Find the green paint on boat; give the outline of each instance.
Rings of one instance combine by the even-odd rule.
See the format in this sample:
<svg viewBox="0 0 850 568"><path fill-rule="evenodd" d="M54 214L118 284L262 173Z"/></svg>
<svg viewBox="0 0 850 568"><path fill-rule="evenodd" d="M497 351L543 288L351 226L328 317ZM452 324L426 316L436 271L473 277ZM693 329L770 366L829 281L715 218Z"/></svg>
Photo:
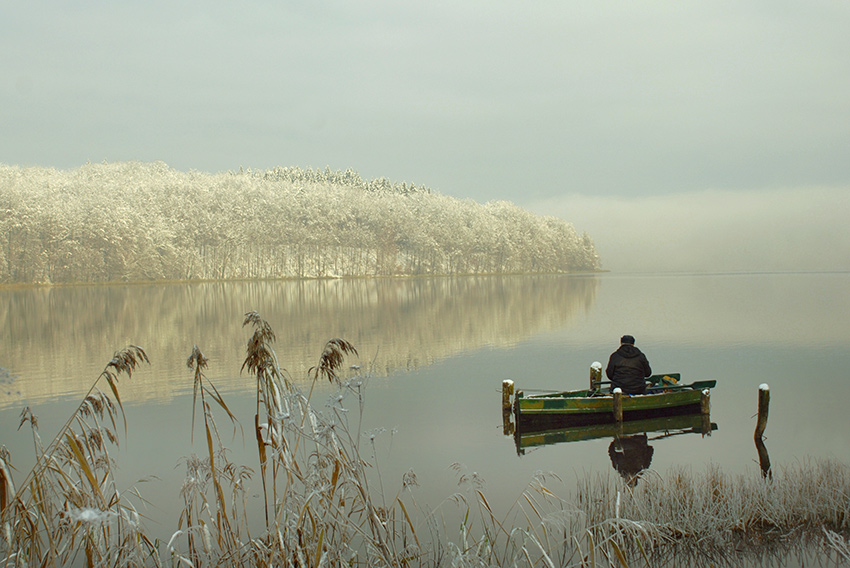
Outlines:
<svg viewBox="0 0 850 568"><path fill-rule="evenodd" d="M609 395L597 396L588 396L588 391L576 391L559 396L535 397L526 397L518 396L517 403L520 414L552 414L613 413L613 396ZM624 413L631 410L648 410L695 404L699 404L701 396L701 390L683 389L675 391L633 396L624 395L622 399Z"/></svg>
<svg viewBox="0 0 850 568"><path fill-rule="evenodd" d="M608 391L608 387L592 390L578 390L541 394L525 395L520 389L516 393L513 406L518 425L527 424L536 422L550 424L561 422L576 424L606 423L614 421L614 398ZM623 420L642 420L679 414L690 414L699 413L703 390L716 387L716 381L712 380L683 384L678 373L670 373L661 375L654 375L648 379L647 395L622 395Z"/></svg>

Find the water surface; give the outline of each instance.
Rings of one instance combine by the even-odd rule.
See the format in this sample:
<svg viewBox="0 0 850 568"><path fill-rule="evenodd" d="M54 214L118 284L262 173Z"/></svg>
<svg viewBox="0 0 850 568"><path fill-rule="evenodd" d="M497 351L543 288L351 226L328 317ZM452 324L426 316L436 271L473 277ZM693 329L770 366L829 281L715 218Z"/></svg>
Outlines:
<svg viewBox="0 0 850 568"><path fill-rule="evenodd" d="M241 326L243 313L256 309L276 329L278 358L295 380L303 380L329 338L342 337L355 344L361 356L348 361L369 374L363 432L377 432L378 461L389 493L395 493L403 473L413 468L420 483L418 500L436 504L456 490L458 475L455 462L483 477L490 502L499 508L513 501L537 471L553 471L569 491L578 475L612 472L608 438L542 447L518 457L512 438L502 434L500 384L507 377L526 390L584 388L592 361L605 361L623 333L633 334L656 372L680 372L684 381L716 379L710 420L718 426L710 436L688 435L654 440L651 467L661 473L681 466L700 471L709 463L733 473L756 474L759 468L753 438L759 384L769 383L772 396L766 443L774 468L802 460L831 458L850 463L850 448L845 439L850 421L844 409L850 370L849 273L765 274L539 276L71 287L0 291L0 425L17 469L26 471L32 439L17 429L21 407L29 405L39 417L42 438L50 439L117 349L131 343L144 346L152 362L121 382L121 394L127 409L129 433L117 455L123 484L151 474L159 478L141 487L152 503L151 515L167 535L176 526L176 495L182 476L180 457L191 453L190 436L192 374L184 364L195 343L210 359L209 377L221 388L246 429L253 422L253 381L239 372L249 331ZM232 443L235 457L253 466L256 456L238 434ZM323 385L317 397L329 397L332 388Z"/></svg>

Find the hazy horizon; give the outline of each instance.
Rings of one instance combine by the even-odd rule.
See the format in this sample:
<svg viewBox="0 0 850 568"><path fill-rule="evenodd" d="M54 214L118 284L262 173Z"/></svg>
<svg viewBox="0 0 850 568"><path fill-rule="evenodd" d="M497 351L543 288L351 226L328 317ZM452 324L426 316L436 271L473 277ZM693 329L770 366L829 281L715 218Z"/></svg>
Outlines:
<svg viewBox="0 0 850 568"><path fill-rule="evenodd" d="M850 4L836 0L805 4L715 2L692 5L650 1L631 6L607 2L435 2L418 6L380 1L326 4L193 2L106 3L95 0L59 5L13 0L4 4L0 21L0 50L7 55L0 83L0 163L68 169L90 162L161 161L178 170L212 172L290 166L355 170L368 179L382 177L424 185L449 196L479 201L508 200L535 212L556 215L591 233L606 269L621 270L847 270L850 250L842 219L850 216L850 131L845 127L850 113Z"/></svg>
<svg viewBox="0 0 850 568"><path fill-rule="evenodd" d="M633 197L570 195L532 203L529 209L540 214L552 215L569 220L579 232L586 231L592 236L604 269L620 272L697 272L850 271L850 231L846 228L850 215L850 190L831 188L730 191L710 190L662 196Z"/></svg>

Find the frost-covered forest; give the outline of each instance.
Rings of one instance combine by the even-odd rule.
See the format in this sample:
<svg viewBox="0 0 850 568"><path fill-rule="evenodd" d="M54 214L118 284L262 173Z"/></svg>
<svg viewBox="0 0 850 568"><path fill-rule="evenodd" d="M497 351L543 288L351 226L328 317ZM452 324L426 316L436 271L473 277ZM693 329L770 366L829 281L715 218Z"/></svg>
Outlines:
<svg viewBox="0 0 850 568"><path fill-rule="evenodd" d="M577 234L572 225L560 219L538 216L502 200L485 204L445 196L424 187L384 179L364 180L356 172L289 168L221 173L179 172L160 162L87 164L71 171L0 165L0 283L27 283L366 276L435 274L546 273L598 270L600 263L590 236Z"/></svg>

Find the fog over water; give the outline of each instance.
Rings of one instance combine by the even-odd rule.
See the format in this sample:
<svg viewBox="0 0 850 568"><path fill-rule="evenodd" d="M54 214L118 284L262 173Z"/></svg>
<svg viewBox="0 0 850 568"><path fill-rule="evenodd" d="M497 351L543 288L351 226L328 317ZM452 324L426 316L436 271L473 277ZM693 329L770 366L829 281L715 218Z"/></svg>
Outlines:
<svg viewBox="0 0 850 568"><path fill-rule="evenodd" d="M530 208L534 211L570 219L579 231L588 231L593 237L604 268L618 272L671 272L850 271L850 231L846 228L850 213L850 190L831 188L803 189L730 191L715 190L652 196L592 196L575 194L536 202Z"/></svg>

